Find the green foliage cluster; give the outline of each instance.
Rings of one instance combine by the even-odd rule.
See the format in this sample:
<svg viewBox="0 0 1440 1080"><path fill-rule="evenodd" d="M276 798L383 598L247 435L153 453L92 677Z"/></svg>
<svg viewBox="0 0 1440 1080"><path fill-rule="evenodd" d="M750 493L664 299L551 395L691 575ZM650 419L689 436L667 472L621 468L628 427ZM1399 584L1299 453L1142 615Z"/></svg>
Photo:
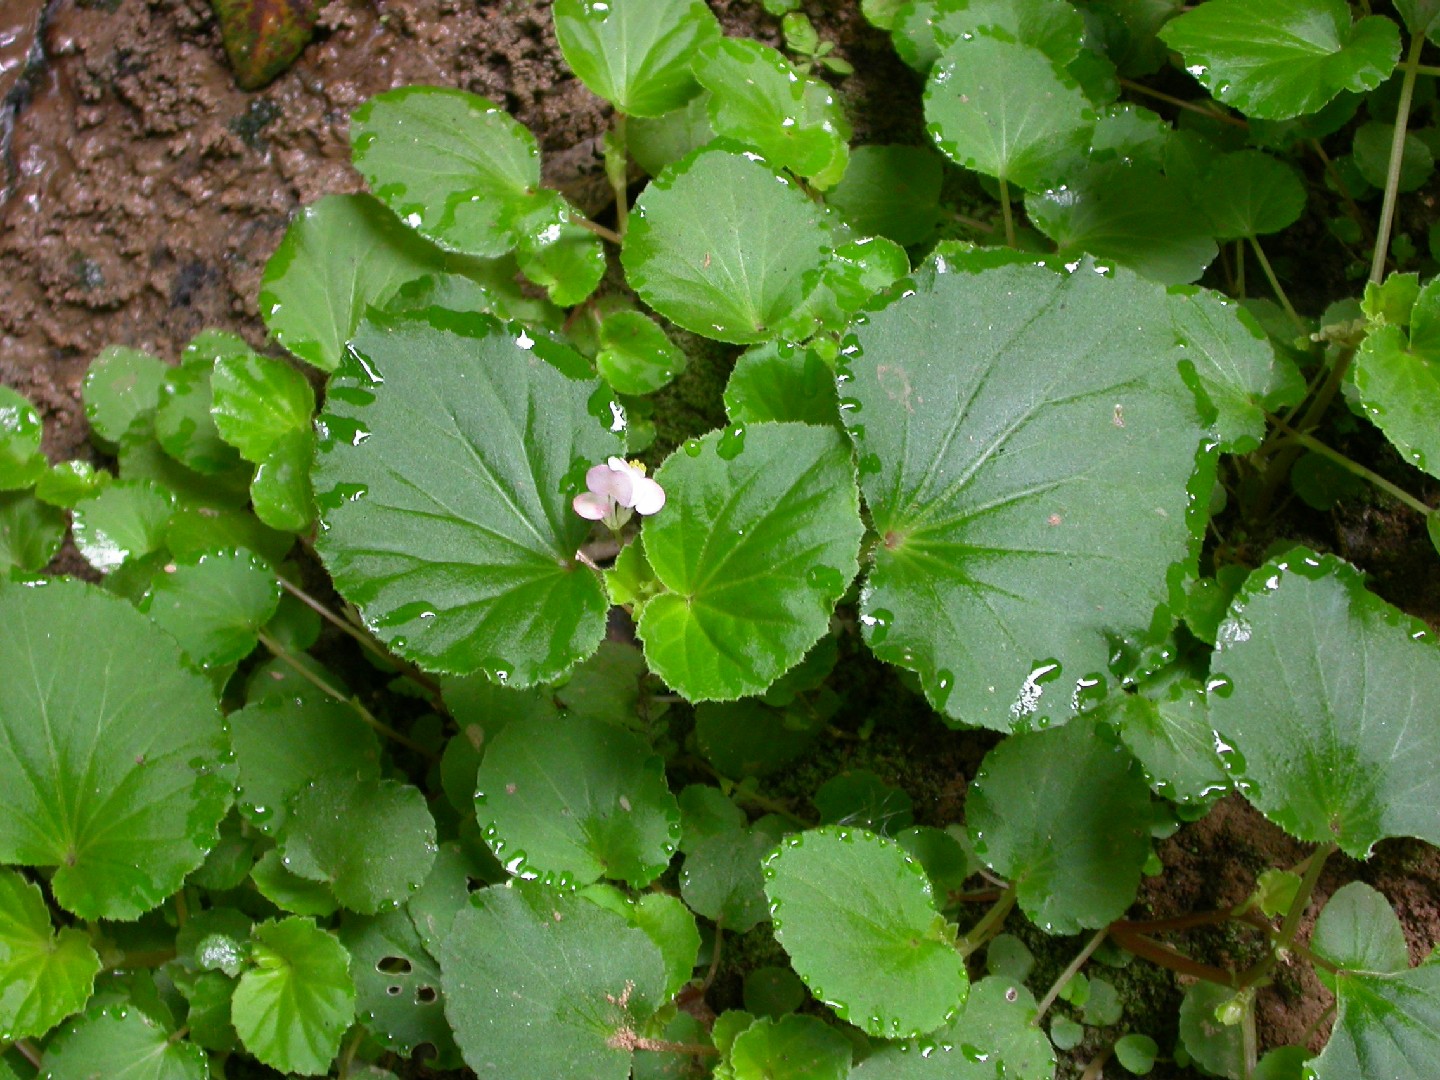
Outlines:
<svg viewBox="0 0 1440 1080"><path fill-rule="evenodd" d="M116 470L45 461L35 407L0 388L0 1076L198 1080L262 1066L282 1074L387 1077L417 1061L513 1078L1047 1078L1082 1041L1137 1076L1187 1065L1224 1078L1420 1079L1440 1056L1440 963L1413 964L1397 918L1382 895L1356 882L1330 896L1307 942L1296 936L1331 852L1363 858L1389 836L1440 843L1440 658L1430 630L1369 592L1353 566L1284 541L1242 557L1286 491L1325 508L1358 477L1440 539L1437 511L1318 437L1373 424L1415 483L1440 475L1440 278L1396 220L1397 196L1429 178L1440 142L1426 35L1440 32L1440 4L1397 1L1404 25L1335 0L1152 0L864 0L863 9L921 80L929 146L854 145L838 78L850 70L792 3L775 0L791 54L725 35L703 0L555 0L555 34L575 75L616 110L605 146L615 217L600 225L542 182L536 139L491 102L451 88L409 87L376 96L351 117L354 162L370 193L326 197L298 214L266 270L259 303L271 338L305 368L214 331L197 336L176 365L118 346L95 359L83 389L94 438ZM828 779L800 803L778 798L770 781L828 738L869 736L843 694L883 666L945 724L997 732L956 820L918 824L909 794L862 769ZM1233 792L1314 851L1298 866L1269 870L1240 907L1164 921L1128 919L1143 875L1161 872L1153 843ZM680 330L739 348L722 400L729 423L653 458L656 397L688 364ZM1367 283L1316 318L1296 311L1260 239L1320 219ZM1284 957L1313 965L1338 1002L1325 1048L1258 1046L1254 1005ZM1135 1029L1104 967L1132 954L1190 977L1174 1044ZM1035 959L1003 925L1016 909L1043 933L1085 938L1053 986L1027 988ZM789 961L742 969L743 999L711 1005L730 942L760 927ZM1256 962L1232 971L1186 953L1184 929L1223 922L1254 938ZM67 533L101 584L40 576ZM338 663L341 633L369 660ZM1275 299L1246 295L1248 265Z"/></svg>

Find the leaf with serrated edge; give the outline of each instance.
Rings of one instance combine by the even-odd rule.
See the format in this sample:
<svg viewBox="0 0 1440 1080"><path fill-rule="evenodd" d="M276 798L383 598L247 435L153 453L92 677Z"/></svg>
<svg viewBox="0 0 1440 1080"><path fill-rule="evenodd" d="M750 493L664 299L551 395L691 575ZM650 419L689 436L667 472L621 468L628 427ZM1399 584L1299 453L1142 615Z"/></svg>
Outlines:
<svg viewBox="0 0 1440 1080"><path fill-rule="evenodd" d="M1085 38L1086 28L1075 8L1062 0L912 0L901 8L891 29L897 52L910 67L925 73L949 47L962 40L969 40L981 32L999 33L1009 40L1038 49L1057 64L1066 66L1078 56Z"/></svg>
<svg viewBox="0 0 1440 1080"><path fill-rule="evenodd" d="M637 630L653 672L690 700L730 700L762 691L801 659L828 629L830 614L856 573L862 529L848 448L835 430L794 423L741 425L694 440L671 455L655 474L668 496L666 508L644 525L645 550L657 578L667 590L646 602Z"/></svg>
<svg viewBox="0 0 1440 1080"><path fill-rule="evenodd" d="M43 1076L54 1078L103 1077L107 1080L207 1080L211 1076L208 1057L198 1045L177 1038L137 1007L112 1006L72 1022L45 1051Z"/></svg>
<svg viewBox="0 0 1440 1080"><path fill-rule="evenodd" d="M776 1019L761 1017L734 1040L728 1058L736 1080L844 1080L849 1074L854 1046L838 1029L813 1016L791 1015Z"/></svg>
<svg viewBox="0 0 1440 1080"><path fill-rule="evenodd" d="M391 1050L407 1057L424 1043L435 1050L426 1060L430 1068L449 1069L460 1066L459 1053L444 1015L439 965L427 952L406 911L394 910L375 916L346 917L340 929L340 940L349 953L356 986L356 1005L363 1023Z"/></svg>
<svg viewBox="0 0 1440 1080"><path fill-rule="evenodd" d="M1359 573L1343 561L1298 547L1257 569L1234 599L1219 631L1210 684L1210 714L1239 790L1273 822L1304 842L1335 842L1349 855L1363 859L1380 839L1392 836L1412 836L1440 844L1440 773L1432 766L1440 752L1440 718L1433 706L1440 697L1440 654L1428 629L1364 589Z"/></svg>
<svg viewBox="0 0 1440 1080"><path fill-rule="evenodd" d="M777 937L814 996L874 1037L906 1038L932 1031L953 1018L965 1001L969 985L964 963L953 944L953 931L936 909L932 888L920 864L896 844L862 829L828 826L789 838L765 862L766 887Z"/></svg>
<svg viewBox="0 0 1440 1080"><path fill-rule="evenodd" d="M280 439L296 430L308 431L315 406L314 392L302 374L283 362L251 353L238 356L222 356L215 361L211 382L214 401L212 415L222 438L237 448L245 459L253 463L262 462Z"/></svg>
<svg viewBox="0 0 1440 1080"><path fill-rule="evenodd" d="M1440 280L1433 280L1421 289L1413 310L1409 337L1400 326L1385 324L1373 327L1365 338L1349 370L1349 378L1364 411L1409 462L1433 476L1440 476L1440 424L1436 424L1436 404L1440 398Z"/></svg>
<svg viewBox="0 0 1440 1080"><path fill-rule="evenodd" d="M83 918L133 919L161 903L203 862L232 799L233 774L225 764L230 745L208 681L185 665L173 640L126 602L75 580L52 580L42 586L0 590L0 671L12 673L0 698L0 862L56 868L50 884L57 903Z"/></svg>
<svg viewBox="0 0 1440 1080"><path fill-rule="evenodd" d="M261 558L247 551L230 550L207 553L185 563L168 563L154 579L139 607L178 642L192 661L203 668L220 667L239 662L255 648L259 633L274 613L282 595L276 574Z"/></svg>
<svg viewBox="0 0 1440 1080"><path fill-rule="evenodd" d="M859 324L842 349L841 413L858 450L861 484L879 539L860 601L865 638L878 657L918 672L930 703L951 718L1000 730L1041 719L1062 720L1075 710L1074 697L1107 671L1111 635L1148 627L1157 606L1167 600L1166 570L1191 557L1188 490L1201 433L1192 398L1174 366L1175 346L1163 289L1130 275L1084 263L1066 275L1035 266L1010 265L975 273L945 271ZM1116 311L1125 311L1125 336L1115 335Z"/></svg>
<svg viewBox="0 0 1440 1080"><path fill-rule="evenodd" d="M342 594L360 609L371 629L397 653L435 672L465 674L483 670L493 679L521 688L557 677L595 649L603 633L607 601L599 576L574 557L590 529L571 507L588 468L622 452L617 416L598 381L570 379L548 360L574 365L582 362L567 349L480 316L449 315L432 310L416 316L365 324L352 344L352 356L330 383L314 477L323 526L316 546ZM593 403L605 414L602 422L588 411Z"/></svg>
<svg viewBox="0 0 1440 1080"><path fill-rule="evenodd" d="M1335 977L1339 1012L1329 1041L1320 1055L1307 1064L1316 1080L1429 1080L1434 1074L1433 1062L1440 1061L1440 963L1431 962L1410 970L1392 974L1342 972Z"/></svg>
<svg viewBox="0 0 1440 1080"><path fill-rule="evenodd" d="M0 869L0 985L5 988L0 997L0 1029L10 1041L42 1036L61 1020L84 1007L102 965L85 931L69 928L55 932L41 890L13 871Z"/></svg>

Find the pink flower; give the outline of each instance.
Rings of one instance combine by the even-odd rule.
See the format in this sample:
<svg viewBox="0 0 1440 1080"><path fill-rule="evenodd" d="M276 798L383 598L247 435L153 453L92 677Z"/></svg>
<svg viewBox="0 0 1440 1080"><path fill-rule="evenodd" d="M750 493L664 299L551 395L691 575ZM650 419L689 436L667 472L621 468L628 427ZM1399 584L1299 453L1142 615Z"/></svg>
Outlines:
<svg viewBox="0 0 1440 1080"><path fill-rule="evenodd" d="M586 475L587 491L576 496L572 504L576 514L588 520L604 522L610 529L618 531L630 518L633 512L648 516L658 512L665 504L665 493L659 484L646 476L643 464L627 462L618 457L610 457L607 462L590 468Z"/></svg>

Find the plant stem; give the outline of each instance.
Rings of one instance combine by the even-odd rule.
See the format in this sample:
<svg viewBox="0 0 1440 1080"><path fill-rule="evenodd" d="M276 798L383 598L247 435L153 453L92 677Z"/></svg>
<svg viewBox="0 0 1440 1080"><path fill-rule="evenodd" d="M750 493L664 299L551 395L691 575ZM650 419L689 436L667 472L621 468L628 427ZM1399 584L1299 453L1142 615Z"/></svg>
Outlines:
<svg viewBox="0 0 1440 1080"><path fill-rule="evenodd" d="M1121 78L1117 81L1124 89L1163 101L1176 107L1197 113L1217 121L1248 129L1248 124L1246 120L1149 87L1126 78Z"/></svg>
<svg viewBox="0 0 1440 1080"><path fill-rule="evenodd" d="M607 156L607 171L615 196L617 234L622 240L626 234L628 225L628 187L626 174L628 166L628 148L627 115L617 111L612 130L616 154L618 158L618 166L613 166Z"/></svg>
<svg viewBox="0 0 1440 1080"><path fill-rule="evenodd" d="M1308 334L1308 328L1294 308L1274 272L1272 267L1257 238L1252 235L1248 238L1267 279L1280 304L1301 334Z"/></svg>
<svg viewBox="0 0 1440 1080"><path fill-rule="evenodd" d="M278 642L261 632L258 636L261 643L279 660L330 697L339 702L349 705L365 723L380 734L414 751L431 761L438 760L438 755L377 719L356 697L346 695L300 663Z"/></svg>
<svg viewBox="0 0 1440 1080"><path fill-rule="evenodd" d="M1440 66L1417 64L1412 65L1417 75L1440 76Z"/></svg>
<svg viewBox="0 0 1440 1080"><path fill-rule="evenodd" d="M1014 906L1017 896L1017 888L1012 885L1004 890L983 917L961 938L956 943L956 948L962 957L968 957L988 942L997 933Z"/></svg>
<svg viewBox="0 0 1440 1080"><path fill-rule="evenodd" d="M1234 973L1222 968L1202 963L1144 935L1118 931L1112 925L1111 932L1119 946L1138 956L1170 970L1230 988L1235 988L1236 980Z"/></svg>
<svg viewBox="0 0 1440 1080"><path fill-rule="evenodd" d="M1296 431L1277 419L1274 425L1297 444L1325 457L1354 475L1366 480L1408 507L1426 516L1435 511L1423 502L1371 470L1305 433Z"/></svg>
<svg viewBox="0 0 1440 1080"><path fill-rule="evenodd" d="M1006 245L1013 248L1015 244L1014 224L1010 199L1010 193L1008 181L1003 176L998 179L1003 225Z"/></svg>
<svg viewBox="0 0 1440 1080"><path fill-rule="evenodd" d="M1235 291L1237 298L1243 299L1246 294L1246 263L1243 240L1236 240L1235 245L1236 272L1235 277L1236 287Z"/></svg>
<svg viewBox="0 0 1440 1080"><path fill-rule="evenodd" d="M1078 1080L1102 1080L1104 1073L1104 1067L1114 1053L1113 1043L1104 1047L1088 1064Z"/></svg>
<svg viewBox="0 0 1440 1080"><path fill-rule="evenodd" d="M1242 1080L1251 1080L1258 1060L1258 1047L1254 1011L1254 995L1250 994L1245 996L1241 1018L1242 1050Z"/></svg>
<svg viewBox="0 0 1440 1080"><path fill-rule="evenodd" d="M995 230L994 225L951 210L947 211L952 219L966 227L987 234L993 234Z"/></svg>
<svg viewBox="0 0 1440 1080"><path fill-rule="evenodd" d="M42 1067L42 1056L31 1040L21 1039L13 1043L13 1048L31 1064L38 1069Z"/></svg>
<svg viewBox="0 0 1440 1080"><path fill-rule="evenodd" d="M717 921L715 929L715 936L712 948L712 958L711 963L700 989L702 995L712 986L717 975L721 960L724 935L723 923Z"/></svg>
<svg viewBox="0 0 1440 1080"><path fill-rule="evenodd" d="M571 222L594 233L604 239L618 246L623 243L623 238L616 232L589 219L576 211L572 211L569 218Z"/></svg>
<svg viewBox="0 0 1440 1080"><path fill-rule="evenodd" d="M338 1080L347 1080L356 1054L364 1037L365 1031L364 1027L357 1024L351 1037L345 1045L337 1063L337 1074Z"/></svg>
<svg viewBox="0 0 1440 1080"><path fill-rule="evenodd" d="M1081 968L1109 934L1109 928L1105 927L1096 932L1081 951L1059 975L1038 1005L1036 1015L1032 1018L1031 1027L1038 1027L1040 1021L1066 985Z"/></svg>
<svg viewBox="0 0 1440 1080"><path fill-rule="evenodd" d="M1379 284L1384 276L1396 203L1409 114L1417 73L1419 58L1426 38L1423 34L1414 34L1403 67L1403 74L1396 114L1380 220L1378 226L1369 279L1370 283Z"/></svg>
<svg viewBox="0 0 1440 1080"><path fill-rule="evenodd" d="M1339 847L1331 842L1318 849L1308 866L1289 909L1267 955L1239 974L1238 985L1241 990L1251 988L1271 971L1278 962L1280 953L1289 948L1328 858Z"/></svg>

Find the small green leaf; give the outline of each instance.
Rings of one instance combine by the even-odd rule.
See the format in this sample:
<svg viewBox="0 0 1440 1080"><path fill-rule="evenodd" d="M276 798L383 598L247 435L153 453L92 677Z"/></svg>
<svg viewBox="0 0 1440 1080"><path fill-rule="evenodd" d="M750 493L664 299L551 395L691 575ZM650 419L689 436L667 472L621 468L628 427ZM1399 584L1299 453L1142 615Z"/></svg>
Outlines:
<svg viewBox="0 0 1440 1080"><path fill-rule="evenodd" d="M1368 16L1352 24L1351 10L1345 0L1269 0L1261 6L1245 0L1209 0L1167 23L1158 36L1183 56L1188 69L1216 98L1254 118L1285 119L1315 112L1342 91L1361 92L1372 90L1391 74L1399 57L1400 45L1396 23L1384 17Z"/></svg>
<svg viewBox="0 0 1440 1080"><path fill-rule="evenodd" d="M1092 161L1118 160L1159 169L1164 167L1165 153L1175 132L1163 118L1149 109L1130 103L1109 105L1100 110L1091 142L1090 157Z"/></svg>
<svg viewBox="0 0 1440 1080"><path fill-rule="evenodd" d="M0 492L24 489L34 484L46 471L49 464L40 450L43 428L39 413L27 399L7 386L0 385Z"/></svg>
<svg viewBox="0 0 1440 1080"><path fill-rule="evenodd" d="M598 381L569 379L554 364L583 365L577 354L517 328L506 330L482 316L452 317L432 312L364 326L353 344L354 356L331 381L314 476L323 524L317 546L343 596L359 607L373 630L400 655L439 672L468 673L481 670L515 688L553 679L594 650L602 635L607 604L599 576L574 559L590 528L570 506L587 468L621 452L621 442L590 413L594 401L608 426L616 422Z"/></svg>
<svg viewBox="0 0 1440 1080"><path fill-rule="evenodd" d="M721 775L733 779L769 775L799 757L815 740L819 726L794 712L766 706L761 699L747 698L738 701L721 703L707 702L697 705L695 735L699 750Z"/></svg>
<svg viewBox="0 0 1440 1080"><path fill-rule="evenodd" d="M232 550L199 555L193 562L166 564L138 606L178 642L190 659L201 668L222 668L242 660L256 647L259 633L277 609L281 593L275 573L264 561L252 553Z"/></svg>
<svg viewBox="0 0 1440 1080"><path fill-rule="evenodd" d="M1347 971L1386 974L1406 971L1410 965L1410 956L1403 929L1396 914L1383 894L1362 882L1353 880L1332 894L1321 912L1311 936L1310 947L1319 955Z"/></svg>
<svg viewBox="0 0 1440 1080"><path fill-rule="evenodd" d="M278 442L295 431L309 432L315 405L314 393L304 376L289 365L254 353L238 356L226 356L216 360L212 376L213 416L221 437L239 450L246 460L258 464L268 457Z"/></svg>
<svg viewBox="0 0 1440 1080"><path fill-rule="evenodd" d="M1425 1080L1433 1069L1430 1064L1440 1059L1440 964L1428 963L1414 969L1391 974L1343 972L1336 977L1336 993L1340 1011L1330 1038L1321 1054L1307 1064L1317 1080L1368 1080L1372 1077L1393 1077L1397 1080Z"/></svg>
<svg viewBox="0 0 1440 1080"><path fill-rule="evenodd" d="M728 417L733 424L792 421L820 425L835 425L839 417L834 371L812 350L782 342L767 342L747 350L735 364L724 391L724 400Z"/></svg>
<svg viewBox="0 0 1440 1080"><path fill-rule="evenodd" d="M931 886L922 869L897 844L860 829L829 826L787 839L764 865L776 937L790 955L795 968L815 996L872 1036L903 1039L928 1032L951 1020L964 1003L970 986L963 962L953 943L953 930L936 909Z"/></svg>
<svg viewBox="0 0 1440 1080"><path fill-rule="evenodd" d="M619 112L640 117L656 117L682 106L700 91L690 67L698 47L721 36L720 24L703 0L612 0L600 5L581 0L557 0L553 8L556 36L568 66L591 91L614 105Z"/></svg>
<svg viewBox="0 0 1440 1080"><path fill-rule="evenodd" d="M60 549L66 530L66 518L63 510L47 505L28 492L0 492L0 570L12 566L28 573L40 572Z"/></svg>
<svg viewBox="0 0 1440 1080"><path fill-rule="evenodd" d="M251 879L260 895L285 912L303 916L325 917L334 914L340 906L332 891L324 883L301 877L285 867L279 849L272 848L253 865L251 872Z"/></svg>
<svg viewBox="0 0 1440 1080"><path fill-rule="evenodd" d="M1353 161L1360 174L1367 182L1383 190L1388 184L1390 158L1394 135L1394 124L1371 122L1360 126L1355 133L1353 143ZM1425 185L1434 171L1435 161L1431 147L1415 134L1408 132L1404 136L1396 191L1403 193L1414 191Z"/></svg>
<svg viewBox="0 0 1440 1080"><path fill-rule="evenodd" d="M811 797L821 824L853 825L890 838L913 824L913 802L908 794L901 789L887 784L875 773L862 769L851 769L831 778L821 785Z"/></svg>
<svg viewBox="0 0 1440 1080"><path fill-rule="evenodd" d="M253 926L251 918L235 908L217 907L193 913L178 930L175 946L178 958L188 968L203 971L220 971L231 977L238 976L246 958L245 952Z"/></svg>
<svg viewBox="0 0 1440 1080"><path fill-rule="evenodd" d="M797 664L826 631L832 609L855 575L862 528L848 449L834 430L791 423L742 426L712 433L672 454L655 474L668 496L667 507L644 525L645 550L657 578L667 590L646 602L637 628L652 669L666 683L691 700L728 700L763 691L782 673Z"/></svg>
<svg viewBox="0 0 1440 1080"><path fill-rule="evenodd" d="M823 190L833 186L844 172L848 158L849 122L826 84L802 74L776 50L755 40L724 37L704 44L697 51L694 66L695 77L710 93L708 108L713 131L758 151L773 165L810 179L814 187Z"/></svg>
<svg viewBox="0 0 1440 1080"><path fill-rule="evenodd" d="M626 1034L636 1034L664 1003L665 965L661 951L643 930L628 925L624 918L574 894L559 893L535 883L517 881L508 886L483 889L457 917L441 955L447 1015L467 1063L482 1080L509 1080L523 1076L623 1080L630 1076L632 1053Z"/></svg>
<svg viewBox="0 0 1440 1080"><path fill-rule="evenodd" d="M1137 758L1152 789L1163 798L1179 803L1211 800L1226 792L1230 785L1221 759L1216 750L1202 687L1196 680L1178 680L1151 687L1142 685L1136 694L1109 694L1097 714L1117 729L1121 741Z"/></svg>
<svg viewBox="0 0 1440 1080"><path fill-rule="evenodd" d="M759 1019L736 1038L730 1049L729 1061L735 1080L843 1080L849 1076L853 1047L850 1041L836 1028L813 1016L790 1015L774 1020L767 1017Z"/></svg>
<svg viewBox="0 0 1440 1080"><path fill-rule="evenodd" d="M224 765L230 746L208 682L183 664L175 642L126 602L75 580L52 580L40 587L0 589L0 672L27 672L26 678L9 678L0 701L0 862L56 868L50 883L56 902L83 918L135 919L175 892L189 873L201 865L232 799L233 771Z"/></svg>
<svg viewBox="0 0 1440 1080"><path fill-rule="evenodd" d="M699 841L686 857L680 878L681 895L692 910L730 932L742 934L769 918L761 868L764 858L774 847L774 838L763 830L735 829L725 831Z"/></svg>
<svg viewBox="0 0 1440 1080"><path fill-rule="evenodd" d="M649 176L657 176L669 165L680 160L711 141L715 137L708 116L708 93L701 93L683 106L652 119L634 117L628 123L627 148L632 158Z"/></svg>
<svg viewBox="0 0 1440 1080"><path fill-rule="evenodd" d="M642 889L665 869L679 842L679 809L666 784L662 760L635 735L599 720L572 718L559 724L544 720L516 720L507 725L488 748L477 777L476 810L487 842L509 871L527 877L541 875L565 888L609 877Z"/></svg>
<svg viewBox="0 0 1440 1080"><path fill-rule="evenodd" d="M629 909L628 921L644 930L661 952L665 960L666 978L665 995L673 995L681 991L693 976L701 945L701 938L694 916L680 899L667 893L651 892L640 897Z"/></svg>
<svg viewBox="0 0 1440 1080"><path fill-rule="evenodd" d="M944 169L942 159L928 148L902 145L863 145L851 149L849 164L839 184L829 191L826 199L860 234L884 236L902 245L917 245L932 236L940 216L939 201Z"/></svg>
<svg viewBox="0 0 1440 1080"><path fill-rule="evenodd" d="M114 478L112 473L101 470L97 471L88 461L72 460L55 464L35 482L35 496L48 505L69 509L82 499L99 493Z"/></svg>
<svg viewBox="0 0 1440 1080"><path fill-rule="evenodd" d="M1199 206L1210 222L1212 235L1218 240L1231 240L1280 232L1298 220L1305 208L1307 192L1292 168L1269 154L1251 150L1221 155L1209 168L1197 190Z"/></svg>
<svg viewBox="0 0 1440 1080"><path fill-rule="evenodd" d="M638 311L622 310L606 316L600 326L600 349L595 358L597 372L609 385L621 394L642 395L652 393L671 382L687 365L686 355L672 341L656 321Z"/></svg>
<svg viewBox="0 0 1440 1080"><path fill-rule="evenodd" d="M1240 1000L1234 991L1210 982L1198 981L1187 990L1181 1004L1179 1028L1181 1044L1195 1062L1207 1073L1233 1080L1240 1080L1244 1066L1244 1050L1241 1026L1237 1023L1222 1023L1216 1013L1222 1009L1231 1010L1240 1005Z"/></svg>
<svg viewBox="0 0 1440 1080"><path fill-rule="evenodd" d="M166 453L189 468L206 476L233 470L241 460L235 450L221 438L212 415L213 396L211 383L212 361L201 357L187 360L175 368L169 369L154 419L156 437Z"/></svg>
<svg viewBox="0 0 1440 1080"><path fill-rule="evenodd" d="M79 502L73 510L73 533L76 547L90 565L102 573L109 573L128 560L136 559L163 548L167 525L174 506L173 497L157 485L145 480L122 480L109 485L97 495Z"/></svg>
<svg viewBox="0 0 1440 1080"><path fill-rule="evenodd" d="M45 1077L104 1077L108 1080L208 1080L211 1074L207 1055L198 1045L177 1039L141 1009L112 1006L71 1022L44 1053Z"/></svg>
<svg viewBox="0 0 1440 1080"><path fill-rule="evenodd" d="M527 208L540 183L540 154L533 134L492 101L458 89L429 86L405 86L372 97L356 110L350 124L353 162L374 193L398 219L441 247L479 257L492 258L512 250L518 238L514 228L517 216Z"/></svg>
<svg viewBox="0 0 1440 1080"><path fill-rule="evenodd" d="M344 907L367 915L398 905L423 883L434 861L436 850L435 824L420 790L396 780L362 779L333 772L309 783L292 799L281 848L285 867L300 876L326 883Z"/></svg>
<svg viewBox="0 0 1440 1080"><path fill-rule="evenodd" d="M709 837L733 831L742 831L746 825L746 816L734 801L715 787L704 784L689 784L680 792L677 799L682 817L682 839L679 846L681 851L688 854Z"/></svg>
<svg viewBox="0 0 1440 1080"><path fill-rule="evenodd" d="M125 435L142 424L156 409L169 367L160 360L142 351L119 346L110 346L101 352L88 368L82 386L85 412L93 433L103 442L117 445Z"/></svg>
<svg viewBox="0 0 1440 1080"><path fill-rule="evenodd" d="M343 1035L354 1019L356 991L349 972L349 956L336 939L305 918L289 917L256 926L251 958L256 965L242 976L234 992L232 1004L233 1023L246 1049L262 1062L282 1071L311 1075L326 1073L338 1050Z"/></svg>
<svg viewBox="0 0 1440 1080"><path fill-rule="evenodd" d="M1130 754L1090 719L1076 718L1062 728L1014 735L990 751L968 792L966 821L976 853L994 870L1016 884L1021 909L1047 933L1068 934L1103 926L1121 915L1133 901L1150 848L1148 788Z"/></svg>
<svg viewBox="0 0 1440 1080"><path fill-rule="evenodd" d="M313 433L307 428L293 431L281 437L257 467L251 485L251 496L256 516L269 527L286 532L297 533L305 531L316 515L310 469L314 454L315 440Z"/></svg>
<svg viewBox="0 0 1440 1080"><path fill-rule="evenodd" d="M12 870L0 870L0 984L6 988L0 999L0 1029L11 1042L43 1035L65 1018L84 1007L102 965L86 932L71 927L55 932L41 889Z"/></svg>
<svg viewBox="0 0 1440 1080"><path fill-rule="evenodd" d="M771 338L774 328L796 310L817 285L830 249L830 235L819 208L763 162L718 147L703 148L667 169L638 197L621 256L628 282L649 306L687 330L722 341L749 343Z"/></svg>
<svg viewBox="0 0 1440 1080"><path fill-rule="evenodd" d="M350 956L356 991L356 1005L363 1023L387 1049L408 1058L421 1044L433 1048L426 1056L429 1068L452 1069L459 1066L459 1053L444 1015L440 967L427 951L405 910L394 910L372 917L347 915L340 929L340 940Z"/></svg>
<svg viewBox="0 0 1440 1080"><path fill-rule="evenodd" d="M1137 1076L1148 1075L1153 1068L1159 1053L1159 1048L1154 1039L1142 1034L1129 1034L1118 1039L1114 1045L1114 1055L1121 1066Z"/></svg>
<svg viewBox="0 0 1440 1080"><path fill-rule="evenodd" d="M1411 316L1411 329L1408 338L1403 328L1387 323L1372 327L1356 354L1348 375L1365 412L1410 463L1434 476L1440 476L1440 429L1434 421L1433 403L1440 399L1440 278L1422 287Z"/></svg>
<svg viewBox="0 0 1440 1080"><path fill-rule="evenodd" d="M1440 3L1435 0L1395 0L1395 7L1404 21L1407 29L1414 35L1425 35L1433 41L1436 33L1440 28Z"/></svg>
<svg viewBox="0 0 1440 1080"><path fill-rule="evenodd" d="M1241 792L1272 821L1302 841L1335 843L1356 858L1365 857L1380 838L1409 835L1440 843L1440 774L1430 766L1440 746L1440 717L1425 703L1440 699L1440 654L1426 628L1365 590L1358 572L1337 558L1297 548L1257 569L1232 602L1211 667L1210 721L1229 750L1225 758Z"/></svg>
<svg viewBox="0 0 1440 1080"><path fill-rule="evenodd" d="M927 129L941 152L961 166L1033 191L1065 175L1083 155L1096 120L1086 97L1066 72L1040 49L983 32L956 41L935 64L927 82L924 100Z"/></svg>
<svg viewBox="0 0 1440 1080"><path fill-rule="evenodd" d="M598 235L576 223L577 218L584 219L579 210L556 191L538 192L518 222L518 267L531 282L546 289L549 300L558 307L568 307L581 303L592 294L605 274L607 263L604 247Z"/></svg>
<svg viewBox="0 0 1440 1080"><path fill-rule="evenodd" d="M202 555L227 549L242 548L254 553L271 566L281 563L295 542L295 536L269 529L247 511L181 505L172 513L165 531L165 547L175 559L191 563Z"/></svg>

